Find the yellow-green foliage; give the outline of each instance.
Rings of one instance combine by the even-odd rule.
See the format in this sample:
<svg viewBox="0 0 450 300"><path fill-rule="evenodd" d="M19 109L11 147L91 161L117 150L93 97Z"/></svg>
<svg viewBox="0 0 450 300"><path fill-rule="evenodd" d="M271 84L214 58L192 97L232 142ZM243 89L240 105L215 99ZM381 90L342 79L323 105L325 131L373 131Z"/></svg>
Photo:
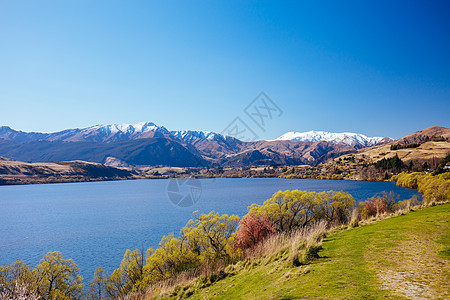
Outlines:
<svg viewBox="0 0 450 300"><path fill-rule="evenodd" d="M46 254L33 271L36 276L38 284L38 293L43 296L44 299L77 299L81 298L82 291L83 287L82 278L79 274L79 269L72 259L63 259L61 253L62 252L51 252Z"/></svg>
<svg viewBox="0 0 450 300"><path fill-rule="evenodd" d="M413 213L374 223L350 230L339 229L330 232L322 245L323 249L318 254L323 258L311 264L294 268L283 260L282 251L278 251L270 260L265 258L255 259L252 269L247 266L254 261L238 263L224 270L234 274L210 285L202 286L190 285L192 295L187 299L404 299L419 298L450 299L450 291L448 287L448 251L450 244L448 229L448 219L450 211L450 205L446 204L418 210ZM180 293L167 296L167 299L184 299ZM407 274L406 278L400 275Z"/></svg>
<svg viewBox="0 0 450 300"><path fill-rule="evenodd" d="M159 245L153 254L148 256L146 264L144 268L145 277L144 281L146 285L172 277L186 269L197 266L200 261L200 254L195 252L195 250L189 247L185 238L181 236L176 239L172 233L167 236L163 237Z"/></svg>
<svg viewBox="0 0 450 300"><path fill-rule="evenodd" d="M60 252L49 252L32 271L23 261L17 261L7 266L0 266L0 299L5 295L7 299L37 299L41 298L46 299L81 299L83 287L82 278L79 274L79 269L72 259L63 259ZM25 289L17 291L16 286L21 286ZM29 295L37 295L32 297ZM21 295L17 294L19 291Z"/></svg>
<svg viewBox="0 0 450 300"><path fill-rule="evenodd" d="M238 258L240 253L233 249L235 237L235 231L239 222L239 216L220 215L213 211L208 214L199 215L195 211L194 216L180 232L179 237L170 234L162 239L158 248L154 251L150 248L147 252L145 263L141 253L137 250L126 252L120 267L111 274L106 287L109 297L123 296L135 291L141 291L151 284L175 277L182 272L212 265L218 262L226 265ZM294 190L276 193L261 206L252 204L248 212L257 215L264 214L268 216L279 231L289 232L301 228L324 219L328 223L345 223L355 202L350 194L332 191L319 193Z"/></svg>
<svg viewBox="0 0 450 300"><path fill-rule="evenodd" d="M132 291L143 290L144 266L145 260L143 255L140 251L136 249L132 251L127 249L125 253L121 263L118 269L114 270L113 272L107 281L105 290L111 297L118 296L122 296ZM89 285L95 284L96 278L94 275L94 281ZM97 269L96 273L101 271ZM152 251L151 247L148 251Z"/></svg>
<svg viewBox="0 0 450 300"><path fill-rule="evenodd" d="M410 173L404 172L397 175L394 175L392 178L393 181L397 182L397 185L400 186L415 189L419 188L418 187L418 182L427 174L425 174L421 172L416 172Z"/></svg>
<svg viewBox="0 0 450 300"><path fill-rule="evenodd" d="M396 182L398 186L417 189L423 196L423 200L425 203L438 202L445 202L450 200L450 173L445 173L433 176L434 175L417 172L411 173L406 173L404 172L399 174L392 177L392 180Z"/></svg>
<svg viewBox="0 0 450 300"><path fill-rule="evenodd" d="M17 297L15 291L15 287L19 285L24 285L30 290L37 289L35 274L33 272L23 261L17 260L19 261L14 262L9 265L5 266L0 266L0 300L2 295L6 295L12 298Z"/></svg>
<svg viewBox="0 0 450 300"><path fill-rule="evenodd" d="M273 224L276 230L281 231L289 231L304 227L313 222L324 220L330 223L345 223L348 219L355 202L353 198L349 193L332 191L316 193L296 190L288 191L280 191L276 193L269 199L265 201L263 205L252 204L249 208L249 212L257 216L262 215L267 215L269 219Z"/></svg>
<svg viewBox="0 0 450 300"><path fill-rule="evenodd" d="M197 216L197 212L194 213L195 217L195 220L190 220L186 226L180 231L182 232L181 237L186 239L189 246L199 252L202 256L202 260L227 259L233 256L233 252L230 245L231 245L234 239L234 233L239 221L239 217L235 215L229 216L225 214L221 216L213 211L209 213L210 214Z"/></svg>
<svg viewBox="0 0 450 300"><path fill-rule="evenodd" d="M234 233L239 221L239 217L235 215L229 216L225 214L221 215L213 211L208 214L198 215L198 211L194 213L194 219L189 221L186 226L181 229L178 239L172 233L162 238L158 248L154 251L149 247L145 259L139 250L127 250L119 268L112 273L107 282L106 287L107 295L113 298L123 296L131 292L142 291L150 284L174 277L181 272L197 268L203 264L212 263L219 261L230 262L235 256L231 246L234 239Z"/></svg>

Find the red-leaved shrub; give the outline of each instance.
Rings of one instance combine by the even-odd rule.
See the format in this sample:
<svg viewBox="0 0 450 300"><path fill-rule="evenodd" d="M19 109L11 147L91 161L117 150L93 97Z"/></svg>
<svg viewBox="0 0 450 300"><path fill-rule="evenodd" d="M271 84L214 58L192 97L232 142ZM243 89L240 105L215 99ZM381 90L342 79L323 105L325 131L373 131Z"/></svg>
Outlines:
<svg viewBox="0 0 450 300"><path fill-rule="evenodd" d="M272 234L273 234L277 231L272 227L272 222L268 219L266 215L257 216L249 213L240 220L238 229L236 233L235 247L239 249L244 250L252 247L259 243Z"/></svg>
<svg viewBox="0 0 450 300"><path fill-rule="evenodd" d="M383 202L381 198L373 198L366 200L364 206L365 212L367 217L370 217L378 215L386 212L386 206L384 202Z"/></svg>
<svg viewBox="0 0 450 300"><path fill-rule="evenodd" d="M360 214L363 219L379 215L385 213L392 213L398 208L397 201L400 196L391 191L390 193L382 192L372 197L363 202L358 205Z"/></svg>

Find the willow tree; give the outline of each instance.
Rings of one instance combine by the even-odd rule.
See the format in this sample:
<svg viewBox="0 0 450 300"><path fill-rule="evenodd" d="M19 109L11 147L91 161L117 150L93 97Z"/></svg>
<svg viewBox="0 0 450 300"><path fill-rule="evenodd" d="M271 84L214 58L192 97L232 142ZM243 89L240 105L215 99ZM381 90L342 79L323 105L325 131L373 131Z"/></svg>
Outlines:
<svg viewBox="0 0 450 300"><path fill-rule="evenodd" d="M233 257L234 253L232 246L234 239L235 231L239 223L239 217L235 215L230 216L226 214L220 215L219 213L212 211L208 214L204 214L198 215L197 210L194 214L194 219L189 221L185 227L181 231L182 238L185 238L188 244L197 251L200 256L202 261L206 260L213 261L217 259L224 260L228 260Z"/></svg>
<svg viewBox="0 0 450 300"><path fill-rule="evenodd" d="M144 252L137 249L133 250L127 249L122 260L120 265L118 269L114 270L110 277L108 279L106 286L106 293L113 298L118 297L124 296L131 292L143 290L144 270L145 262L146 262ZM151 247L148 251L152 251Z"/></svg>
<svg viewBox="0 0 450 300"><path fill-rule="evenodd" d="M54 252L50 252L43 257L43 258L33 271L37 281L37 290L40 296L44 299L82 299L83 289L82 276L79 275L79 267L74 263L72 259L63 259L61 252L58 251Z"/></svg>
<svg viewBox="0 0 450 300"><path fill-rule="evenodd" d="M264 215L268 217L277 231L290 231L305 227L312 223L323 220L326 220L329 224L334 223L345 223L355 203L352 196L348 193L332 191L319 193L295 190L287 191L279 191L261 205L254 204L249 207L249 213L258 216Z"/></svg>

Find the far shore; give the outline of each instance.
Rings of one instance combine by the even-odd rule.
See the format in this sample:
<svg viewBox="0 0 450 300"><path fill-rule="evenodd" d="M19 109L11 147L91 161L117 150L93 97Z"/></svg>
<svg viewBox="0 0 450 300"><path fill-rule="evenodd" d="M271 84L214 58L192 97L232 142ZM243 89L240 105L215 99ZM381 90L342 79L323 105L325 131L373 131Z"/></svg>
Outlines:
<svg viewBox="0 0 450 300"><path fill-rule="evenodd" d="M118 181L133 180L156 179L186 179L190 178L201 179L214 179L218 178L222 179L243 178L269 178L292 179L309 179L332 180L362 181L370 181L374 182L379 181L390 181L388 180L363 180L355 178L327 178L326 176L308 177L295 177L273 176L200 176L187 176L183 174L179 176L137 176L126 178L122 178L118 177L114 178L94 178L90 177L64 178L59 178L55 180L50 180L47 178L42 177L38 178L5 178L0 175L0 186L27 185L48 184L71 183L99 182L106 181Z"/></svg>

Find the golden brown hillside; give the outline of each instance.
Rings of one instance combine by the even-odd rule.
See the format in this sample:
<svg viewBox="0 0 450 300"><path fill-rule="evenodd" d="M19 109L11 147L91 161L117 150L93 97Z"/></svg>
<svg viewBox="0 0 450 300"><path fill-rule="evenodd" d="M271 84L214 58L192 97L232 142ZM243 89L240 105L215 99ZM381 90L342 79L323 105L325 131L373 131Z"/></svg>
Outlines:
<svg viewBox="0 0 450 300"><path fill-rule="evenodd" d="M373 162L374 163L384 158L390 158L396 155L405 163L412 161L415 163L432 162L430 163L437 162L441 160L450 153L450 128L434 126L413 133L394 141L389 144L361 149L356 154L344 155L339 158L344 159L351 156L369 163ZM399 150L390 146L400 144ZM412 147L401 148L407 145L411 145Z"/></svg>
<svg viewBox="0 0 450 300"><path fill-rule="evenodd" d="M133 175L130 171L107 166L100 164L81 161L74 161L50 163L46 162L36 163L28 163L0 157L0 184L21 184L36 183L59 182L98 180L122 178L129 178Z"/></svg>
<svg viewBox="0 0 450 300"><path fill-rule="evenodd" d="M366 149L362 150L355 155L355 157L360 158L364 158L368 162L375 162L381 159L386 158L394 157L396 154L403 162L416 161L429 161L434 159L438 160L443 159L446 155L450 153L450 142L426 142L415 148L408 148L393 150L391 150L391 145L384 145L379 147L375 147L370 149Z"/></svg>
<svg viewBox="0 0 450 300"><path fill-rule="evenodd" d="M429 140L434 141L443 140L450 141L450 128L442 127L438 126L434 126L412 133L393 142L396 143L403 144L422 143Z"/></svg>
<svg viewBox="0 0 450 300"><path fill-rule="evenodd" d="M321 170L321 174L328 175L338 176L349 179L366 180L382 180L387 179L394 174L406 170L432 172L442 164L450 153L450 129L443 127L431 127L426 129L416 132L394 141L388 144L361 149L355 153L349 153L327 161L328 162L320 166ZM402 161L403 166L392 167L392 163L396 160L396 156Z"/></svg>

